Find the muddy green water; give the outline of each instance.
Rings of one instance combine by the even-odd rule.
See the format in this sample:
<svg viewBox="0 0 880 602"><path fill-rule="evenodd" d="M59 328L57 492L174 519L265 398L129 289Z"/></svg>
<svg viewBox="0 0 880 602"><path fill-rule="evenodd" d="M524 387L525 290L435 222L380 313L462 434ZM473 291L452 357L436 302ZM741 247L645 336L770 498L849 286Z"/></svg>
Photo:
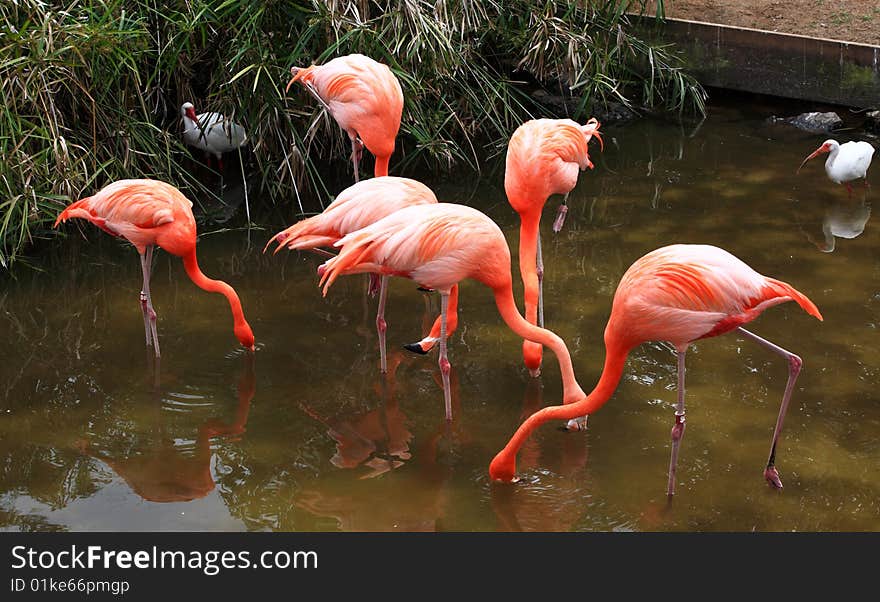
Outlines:
<svg viewBox="0 0 880 602"><path fill-rule="evenodd" d="M597 169L581 175L563 233L553 236L550 227L559 198L550 199L544 216L546 321L569 344L580 383L590 389L601 371L603 331L616 283L630 263L654 248L674 242L711 243L728 249L762 273L788 281L812 298L826 317L821 324L790 303L773 308L752 324L754 331L803 356L805 367L795 391L776 460L786 489L771 491L761 476L788 369L782 359L733 334L698 342L688 356L687 429L682 445L677 496L667 508L665 491L675 390L675 357L664 343L645 344L633 352L616 395L591 420L586 434L565 434L548 425L530 439L519 455L520 483L494 486L487 477L487 464L529 412L562 399L559 372L549 351L541 379L533 382L522 367L519 340L501 323L488 290L471 281L462 286L460 329L451 340L455 422L445 424L436 356L412 356L399 347L419 338L440 304L404 279L391 282L388 311L391 373L380 379L374 324L375 299L366 300L361 277L342 278L323 299L316 285L317 257L286 252L265 256L259 251L275 229L221 233L201 237L199 248L203 270L236 286L259 343L252 362L236 345L226 302L191 285L178 259L159 251L152 282L163 355L158 372L146 351L139 304L140 270L134 249L102 235L85 242L71 226L60 258L45 261L43 273L21 270L0 294L0 529L11 530L878 530L880 523L880 428L878 328L880 321L880 230L870 224L871 190L847 198L846 190L828 181L818 160L795 175L799 162L825 138L761 123L762 111L717 105L704 123L681 125L646 121L605 128L605 152L593 151ZM461 174L424 177L441 199L476 206L499 223L515 251L519 220L504 198L502 171L477 176Z"/></svg>

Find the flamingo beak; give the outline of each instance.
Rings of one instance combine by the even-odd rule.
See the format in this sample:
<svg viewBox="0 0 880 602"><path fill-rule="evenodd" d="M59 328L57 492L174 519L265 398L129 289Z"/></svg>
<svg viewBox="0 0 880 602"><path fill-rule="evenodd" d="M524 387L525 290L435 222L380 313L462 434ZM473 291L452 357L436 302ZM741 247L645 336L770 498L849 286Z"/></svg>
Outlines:
<svg viewBox="0 0 880 602"><path fill-rule="evenodd" d="M799 167L796 173L798 173L801 168L810 160L825 152L829 152L829 149L827 145L823 144L811 154L804 159L802 163Z"/></svg>
<svg viewBox="0 0 880 602"><path fill-rule="evenodd" d="M289 88L299 79L298 75L300 71L300 68L293 66L291 69L292 78L287 85L285 89L285 93L289 92Z"/></svg>

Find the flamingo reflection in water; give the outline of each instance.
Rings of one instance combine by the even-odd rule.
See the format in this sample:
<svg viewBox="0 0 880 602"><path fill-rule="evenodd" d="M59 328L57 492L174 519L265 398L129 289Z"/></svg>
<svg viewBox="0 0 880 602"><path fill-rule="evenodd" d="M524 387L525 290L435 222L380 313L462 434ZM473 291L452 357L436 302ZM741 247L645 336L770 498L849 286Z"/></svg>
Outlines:
<svg viewBox="0 0 880 602"><path fill-rule="evenodd" d="M86 440L79 442L80 451L106 464L127 483L135 493L145 500L162 503L190 501L206 497L216 486L211 470L212 449L211 440L215 437L236 437L244 433L255 389L254 354L245 354L243 358L245 366L238 384L238 404L233 422L227 423L212 419L199 427L194 445L177 446L173 438L164 433L164 426L160 427L161 437L154 448L119 459L115 459L96 449Z"/></svg>
<svg viewBox="0 0 880 602"><path fill-rule="evenodd" d="M411 457L409 446L413 436L407 426L407 418L396 401L396 372L404 358L402 352L394 351L388 359L388 371L375 386L382 399L381 406L366 413L347 418L326 417L304 403L300 405L304 412L327 427L327 433L336 443L336 452L330 462L338 468L351 469L363 466L371 470L359 478L373 478L399 467Z"/></svg>
<svg viewBox="0 0 880 602"><path fill-rule="evenodd" d="M450 375L454 420L441 419L435 429L417 446L413 446L414 437L407 425L409 419L400 409L396 400L396 371L404 360L410 361L410 357L399 352L389 355L389 372L383 377L388 381L380 390L384 393L383 407L355 418L327 420L313 416L328 427L328 433L336 442L336 453L331 461L337 467L351 469L366 467L370 470L356 480L333 478L341 475L337 471L312 486L303 488L296 496L293 504L315 517L331 519L337 528L346 531L442 531L448 504L448 485L453 467L444 461L443 441L453 446L459 440L456 434L457 421L460 416L460 393L457 371L453 368ZM439 370L435 367L431 373L438 386L443 386ZM375 499L382 499L380 504L368 502Z"/></svg>

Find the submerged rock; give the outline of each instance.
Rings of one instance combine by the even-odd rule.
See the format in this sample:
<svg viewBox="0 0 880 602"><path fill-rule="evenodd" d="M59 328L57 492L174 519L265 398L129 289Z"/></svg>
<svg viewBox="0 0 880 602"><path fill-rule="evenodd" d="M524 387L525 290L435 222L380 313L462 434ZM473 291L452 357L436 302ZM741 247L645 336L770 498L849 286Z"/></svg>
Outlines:
<svg viewBox="0 0 880 602"><path fill-rule="evenodd" d="M785 123L806 131L813 132L829 132L843 125L842 119L834 112L808 112L792 117L788 117L782 118L773 116L768 120L772 123Z"/></svg>
<svg viewBox="0 0 880 602"><path fill-rule="evenodd" d="M874 110L866 113L865 129L874 133L880 134L880 110Z"/></svg>

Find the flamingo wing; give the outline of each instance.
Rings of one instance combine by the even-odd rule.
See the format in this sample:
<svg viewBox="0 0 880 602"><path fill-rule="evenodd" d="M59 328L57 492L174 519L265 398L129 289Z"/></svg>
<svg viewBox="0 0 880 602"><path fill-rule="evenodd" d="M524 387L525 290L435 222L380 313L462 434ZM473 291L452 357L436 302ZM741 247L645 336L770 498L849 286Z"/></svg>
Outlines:
<svg viewBox="0 0 880 602"><path fill-rule="evenodd" d="M537 199L544 200L552 194L566 194L576 186L579 171L594 167L588 152L588 142L594 135L601 140L598 133L599 124L594 118L583 126L570 119L538 119L526 122L515 131L509 143L505 176L505 188L511 203L517 211L523 211L516 204L533 202Z"/></svg>
<svg viewBox="0 0 880 602"><path fill-rule="evenodd" d="M184 214L191 215L192 203L171 185L153 180L142 179L138 180L120 180L105 187L93 196L76 201L63 210L56 219L55 226L71 218L84 218L111 235L125 237L142 251L144 246L155 242L155 230L167 224L173 223L182 210Z"/></svg>
<svg viewBox="0 0 880 602"><path fill-rule="evenodd" d="M720 335L754 319L767 308L793 299L809 314L822 319L817 307L804 295L786 283L761 275L727 251L709 245L671 245L651 252L634 263L622 278L614 299L614 305L618 307L615 326L635 340L665 340L679 346L697 339Z"/></svg>
<svg viewBox="0 0 880 602"><path fill-rule="evenodd" d="M333 202L320 214L297 223L276 235L266 244L276 241L292 250L297 249L307 249L331 245L345 235L369 225L399 210L410 206L437 203L436 195L426 186L416 180L391 176L382 176L359 182L342 191Z"/></svg>
<svg viewBox="0 0 880 602"><path fill-rule="evenodd" d="M341 248L340 253L323 265L321 283L325 293L339 275L366 272L373 272L408 277L423 285L445 292L462 279L472 277L483 280L480 267L493 259L487 255L494 253L506 254L509 266L509 253L501 231L494 222L479 211L465 206L448 203L441 203L434 205L410 207L396 212L369 226L348 234L334 245ZM484 242L501 240L503 244L489 245ZM482 242L478 245L474 244L475 239Z"/></svg>
<svg viewBox="0 0 880 602"><path fill-rule="evenodd" d="M391 155L394 149L394 140L399 129L403 106L403 94L399 82L387 66L363 55L353 54L334 59L323 65L310 67L300 71L297 78L314 86L318 94L327 104L333 117L352 139L358 135L370 151L376 156Z"/></svg>

